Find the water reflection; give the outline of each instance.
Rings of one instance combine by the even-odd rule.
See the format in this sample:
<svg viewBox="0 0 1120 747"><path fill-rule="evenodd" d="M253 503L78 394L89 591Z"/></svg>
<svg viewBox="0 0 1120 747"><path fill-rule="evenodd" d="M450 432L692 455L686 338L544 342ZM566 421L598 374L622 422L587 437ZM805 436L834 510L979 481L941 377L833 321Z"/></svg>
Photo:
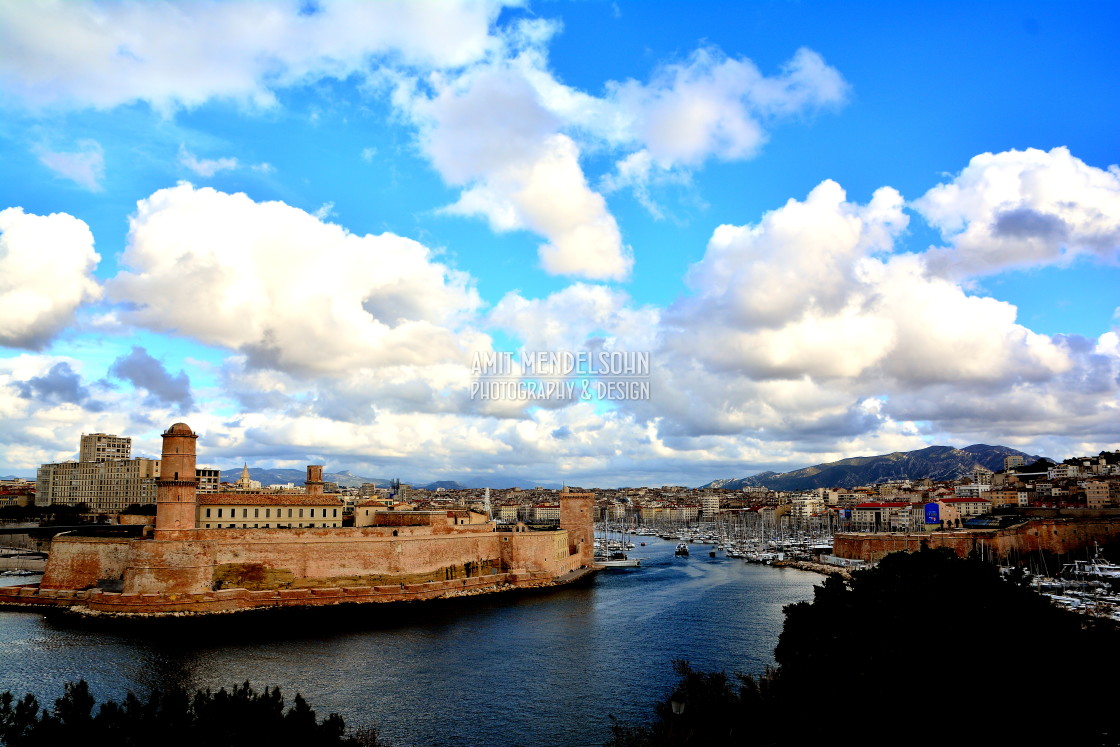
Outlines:
<svg viewBox="0 0 1120 747"><path fill-rule="evenodd" d="M60 694L63 681L85 678L99 699L165 687L216 688L246 681L259 688L279 685L288 697L300 691L318 711L340 711L352 725L376 723L394 745L576 745L601 743L608 737L608 712L626 720L642 720L673 684L672 659L687 658L696 668L759 673L771 661L785 604L809 598L819 576L798 571L746 565L741 561L695 553L689 558L674 558L672 543L655 540L635 553L646 558L642 569L605 572L578 586L544 592L473 597L433 603L254 612L200 619L127 622L104 618L80 619L67 615L0 611L0 690L33 691L47 702Z"/></svg>

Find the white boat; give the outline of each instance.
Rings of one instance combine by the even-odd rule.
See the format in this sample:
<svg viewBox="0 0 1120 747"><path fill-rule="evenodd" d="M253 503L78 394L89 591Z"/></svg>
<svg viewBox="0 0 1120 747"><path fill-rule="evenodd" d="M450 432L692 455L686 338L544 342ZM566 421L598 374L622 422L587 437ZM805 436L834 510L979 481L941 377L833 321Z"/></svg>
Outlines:
<svg viewBox="0 0 1120 747"><path fill-rule="evenodd" d="M1077 581L1091 581L1101 582L1115 586L1120 586L1120 566L1109 562L1099 554L1099 548L1095 547L1092 559L1087 561L1077 560L1070 564L1064 565L1060 574L1064 578L1071 579Z"/></svg>
<svg viewBox="0 0 1120 747"><path fill-rule="evenodd" d="M630 559L626 554L620 551L608 553L599 553L594 556L594 561L595 565L605 568L617 568L640 567L641 559L639 558Z"/></svg>
<svg viewBox="0 0 1120 747"><path fill-rule="evenodd" d="M675 555L680 556L689 556L689 549L687 543L682 542L676 546Z"/></svg>

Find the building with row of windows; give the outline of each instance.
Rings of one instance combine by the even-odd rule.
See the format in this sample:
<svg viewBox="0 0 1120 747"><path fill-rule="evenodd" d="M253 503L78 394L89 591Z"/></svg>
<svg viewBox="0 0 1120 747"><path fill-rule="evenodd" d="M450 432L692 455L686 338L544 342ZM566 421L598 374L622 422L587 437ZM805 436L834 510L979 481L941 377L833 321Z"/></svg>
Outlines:
<svg viewBox="0 0 1120 747"><path fill-rule="evenodd" d="M235 528L320 528L342 527L343 504L337 497L323 494L300 494L278 493L259 494L241 493L217 493L197 496L197 526L208 529Z"/></svg>
<svg viewBox="0 0 1120 747"><path fill-rule="evenodd" d="M964 520L987 513L992 505L984 498L958 497L941 497L931 501L905 501L867 502L858 504L851 509L851 523L853 531L862 532L928 532L943 528L959 527Z"/></svg>
<svg viewBox="0 0 1120 747"><path fill-rule="evenodd" d="M81 435L78 461L42 464L37 470L35 500L36 506L73 506L86 503L92 513L117 513L133 504L154 504L156 497L156 483L160 475L160 460L131 456L131 438L102 433ZM216 468L198 467L196 477L199 483L198 492L206 494L217 492L221 474Z"/></svg>

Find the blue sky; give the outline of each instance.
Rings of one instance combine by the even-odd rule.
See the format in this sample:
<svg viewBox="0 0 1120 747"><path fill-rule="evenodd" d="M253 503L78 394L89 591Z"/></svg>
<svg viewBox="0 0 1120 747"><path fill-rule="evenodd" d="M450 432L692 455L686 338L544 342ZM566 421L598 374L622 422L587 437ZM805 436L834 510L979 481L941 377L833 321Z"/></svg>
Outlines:
<svg viewBox="0 0 1120 747"><path fill-rule="evenodd" d="M82 431L132 435L137 454L155 454L160 430L181 419L200 431L202 460L215 465L299 466L314 461L372 476L587 484L687 484L937 443L999 443L1058 458L1120 448L1120 183L1114 30L1120 15L1114 3L732 3L548 2L444 3L0 3L0 445L0 473L30 475L39 463L73 457ZM520 349L647 352L651 362L648 400L483 401L472 395L472 362L480 353Z"/></svg>

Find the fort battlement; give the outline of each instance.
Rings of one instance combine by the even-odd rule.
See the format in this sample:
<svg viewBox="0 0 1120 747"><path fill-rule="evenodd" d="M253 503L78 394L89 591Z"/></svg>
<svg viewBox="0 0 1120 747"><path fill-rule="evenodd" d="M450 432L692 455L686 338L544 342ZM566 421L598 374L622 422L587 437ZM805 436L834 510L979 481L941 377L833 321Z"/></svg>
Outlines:
<svg viewBox="0 0 1120 747"><path fill-rule="evenodd" d="M11 605L48 605L133 614L213 613L258 607L396 601L548 585L570 581L592 571L592 494L561 494L561 529L546 531L498 531L494 523L453 522L445 512L442 520L363 527L249 528L200 529L197 525L197 484L179 479L174 469L166 480L160 480L154 536L141 538L59 536L53 541L42 582L36 587L11 587L17 591L0 591L0 602ZM195 434L181 422L164 432L164 463L178 467L178 474L193 474ZM314 465L308 469L308 484L314 493L321 487L322 466Z"/></svg>

